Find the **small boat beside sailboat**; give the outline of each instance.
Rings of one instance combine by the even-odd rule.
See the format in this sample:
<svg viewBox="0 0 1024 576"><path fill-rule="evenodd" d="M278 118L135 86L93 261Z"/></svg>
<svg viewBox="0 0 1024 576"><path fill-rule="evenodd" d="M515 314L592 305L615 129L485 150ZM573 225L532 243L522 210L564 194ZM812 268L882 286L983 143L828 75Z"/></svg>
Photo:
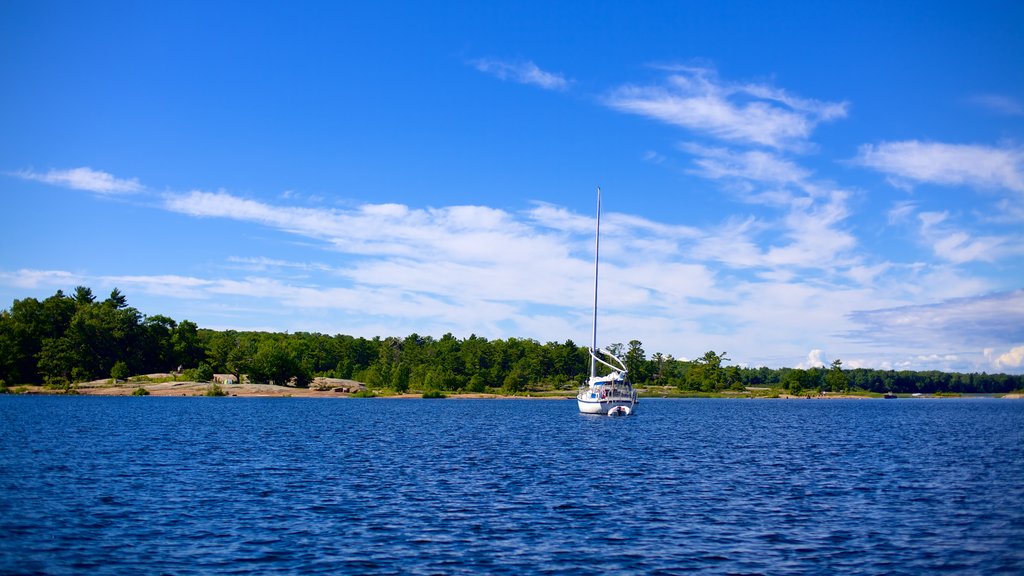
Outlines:
<svg viewBox="0 0 1024 576"><path fill-rule="evenodd" d="M623 361L611 352L605 349L598 350L597 344L598 280L600 240L601 190L597 188L597 220L595 240L595 267L594 300L590 371L590 375L586 384L580 387L577 396L578 409L581 413L594 414L606 414L610 416L627 416L633 413L638 402L637 394L627 376L628 371ZM601 376L597 374L598 363L610 369L610 373ZM606 356L608 360L603 359L601 355Z"/></svg>
<svg viewBox="0 0 1024 576"><path fill-rule="evenodd" d="M631 410L628 406L620 405L612 408L608 411L608 415L613 417L618 416L627 416L631 414Z"/></svg>

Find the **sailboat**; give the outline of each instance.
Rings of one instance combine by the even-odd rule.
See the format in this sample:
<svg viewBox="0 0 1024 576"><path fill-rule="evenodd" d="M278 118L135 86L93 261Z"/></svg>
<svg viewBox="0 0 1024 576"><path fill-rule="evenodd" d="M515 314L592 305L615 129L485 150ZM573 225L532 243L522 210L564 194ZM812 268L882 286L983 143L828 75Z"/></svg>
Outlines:
<svg viewBox="0 0 1024 576"><path fill-rule="evenodd" d="M598 274L599 267L601 190L597 187L597 219L595 241L595 272L592 341L590 349L590 375L586 384L580 387L577 396L577 403L580 412L590 414L605 414L611 416L627 416L633 413L638 402L637 394L627 376L627 370L624 362L608 349L597 349ZM612 370L608 374L598 377L597 368L598 363Z"/></svg>

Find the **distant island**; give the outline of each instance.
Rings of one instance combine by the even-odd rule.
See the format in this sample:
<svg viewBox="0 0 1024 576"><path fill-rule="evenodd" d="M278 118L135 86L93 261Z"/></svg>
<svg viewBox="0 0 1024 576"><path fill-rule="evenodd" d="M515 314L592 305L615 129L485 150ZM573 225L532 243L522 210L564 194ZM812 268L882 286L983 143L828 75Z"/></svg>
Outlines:
<svg viewBox="0 0 1024 576"><path fill-rule="evenodd" d="M155 373L130 377L126 380L105 379L79 383L69 387L55 387L44 385L22 385L5 392L16 394L60 394L114 396L155 396L170 397L223 396L257 398L371 398L394 399L437 398L468 399L530 399L569 400L575 398L575 390L528 390L512 394L496 389L485 392L408 390L401 392L386 388L372 389L363 383L351 380L318 377L307 387L261 383L236 382L231 375L217 374L212 383L183 380L180 374ZM776 388L751 388L741 391L729 389L718 392L698 392L682 390L674 387L654 386L639 390L643 398L699 398L764 399L768 398L791 399L856 399L885 398L884 394L858 390L843 393L815 392L798 395ZM1021 399L1024 393L1015 392L1004 394L962 394L958 393L906 394L905 397L936 398L952 398L984 396Z"/></svg>
<svg viewBox="0 0 1024 576"><path fill-rule="evenodd" d="M291 334L202 329L189 320L177 321L162 315L146 316L128 305L126 298L117 288L105 299L99 301L88 287L78 286L70 296L60 291L41 301L34 298L15 300L9 309L0 311L0 393L132 393L161 395L316 396L375 396L572 397L589 370L587 349L567 340L561 343L514 338L491 340L474 335L459 339L449 333L437 338L412 334L405 337L359 337L300 332ZM649 396L808 397L877 396L889 392L905 395L1019 394L1024 386L1023 375L846 369L838 359L829 367L806 369L726 366L726 352L709 351L697 360L681 360L659 353L648 356L637 339L608 347L624 359L633 382Z"/></svg>

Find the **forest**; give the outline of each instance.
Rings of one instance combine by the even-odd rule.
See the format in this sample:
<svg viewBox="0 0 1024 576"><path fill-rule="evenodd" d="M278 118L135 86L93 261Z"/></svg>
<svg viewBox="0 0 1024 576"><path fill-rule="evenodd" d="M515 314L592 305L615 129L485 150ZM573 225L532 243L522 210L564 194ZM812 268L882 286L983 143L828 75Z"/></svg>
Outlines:
<svg viewBox="0 0 1024 576"><path fill-rule="evenodd" d="M589 370L588 350L569 340L559 343L516 338L490 340L474 335L459 339L449 333L438 338L418 335L365 338L341 334L252 332L202 329L189 320L178 321L163 315L146 316L128 305L126 297L116 287L106 299L98 300L89 287L79 286L69 295L59 291L44 300L24 297L0 312L0 391L16 385L37 384L58 388L103 378L124 379L136 374L179 373L191 380L209 382L215 373L225 373L254 382L306 387L317 376L352 379L374 388L395 391L501 392L509 395L532 390L572 390L584 382ZM681 360L658 352L648 356L639 340L607 346L624 360L634 385L670 387L685 391L711 393L752 388L775 388L796 394L814 391L838 392L957 393L1004 393L1024 388L1023 375L843 369L841 359L826 367L810 369L726 366L726 352L709 351L696 360Z"/></svg>

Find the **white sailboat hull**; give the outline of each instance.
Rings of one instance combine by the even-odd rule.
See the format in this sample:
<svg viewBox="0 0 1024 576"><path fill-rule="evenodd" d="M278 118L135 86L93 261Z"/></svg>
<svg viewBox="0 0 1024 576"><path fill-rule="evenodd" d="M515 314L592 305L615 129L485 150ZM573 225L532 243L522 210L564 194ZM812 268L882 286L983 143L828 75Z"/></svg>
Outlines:
<svg viewBox="0 0 1024 576"><path fill-rule="evenodd" d="M635 409L637 402L636 392L624 382L620 382L618 386L613 387L599 379L595 379L591 385L582 387L577 394L577 403L580 412L590 414L607 414L612 411L623 412L615 409L623 406L626 410L624 415L631 414Z"/></svg>

